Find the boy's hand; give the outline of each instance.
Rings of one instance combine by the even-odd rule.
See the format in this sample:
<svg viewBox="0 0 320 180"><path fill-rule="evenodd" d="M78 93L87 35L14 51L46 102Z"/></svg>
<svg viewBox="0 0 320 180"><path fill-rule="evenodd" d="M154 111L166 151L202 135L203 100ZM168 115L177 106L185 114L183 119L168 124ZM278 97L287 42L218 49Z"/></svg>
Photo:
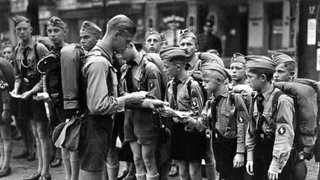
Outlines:
<svg viewBox="0 0 320 180"><path fill-rule="evenodd" d="M268 172L268 179L271 180L278 180L279 173L277 172L275 172L269 169Z"/></svg>
<svg viewBox="0 0 320 180"><path fill-rule="evenodd" d="M251 176L254 175L253 170L253 161L247 161L246 166L247 173Z"/></svg>
<svg viewBox="0 0 320 180"><path fill-rule="evenodd" d="M244 154L240 153L237 153L234 158L233 163L233 167L235 168L239 168L243 166L244 166Z"/></svg>
<svg viewBox="0 0 320 180"><path fill-rule="evenodd" d="M177 116L175 112L172 108L168 107L165 107L163 111L160 113L165 117L173 117Z"/></svg>

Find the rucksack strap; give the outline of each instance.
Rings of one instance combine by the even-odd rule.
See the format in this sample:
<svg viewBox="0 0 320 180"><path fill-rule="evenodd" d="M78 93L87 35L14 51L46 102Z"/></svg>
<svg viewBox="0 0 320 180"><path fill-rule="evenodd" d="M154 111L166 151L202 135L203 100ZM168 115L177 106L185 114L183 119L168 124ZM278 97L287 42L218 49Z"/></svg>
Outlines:
<svg viewBox="0 0 320 180"><path fill-rule="evenodd" d="M276 118L277 110L278 100L280 96L284 94L282 91L279 91L275 93L273 98L272 101L272 113L271 118L274 119Z"/></svg>

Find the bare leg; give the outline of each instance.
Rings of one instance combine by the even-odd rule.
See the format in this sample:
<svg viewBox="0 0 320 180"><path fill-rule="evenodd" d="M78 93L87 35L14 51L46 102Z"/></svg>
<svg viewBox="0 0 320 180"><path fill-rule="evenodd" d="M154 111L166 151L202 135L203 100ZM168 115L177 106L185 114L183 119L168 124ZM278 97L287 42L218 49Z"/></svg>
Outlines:
<svg viewBox="0 0 320 180"><path fill-rule="evenodd" d="M191 179L194 180L202 180L201 165L201 160L192 160L194 161L189 161L189 174Z"/></svg>
<svg viewBox="0 0 320 180"><path fill-rule="evenodd" d="M10 166L10 162L12 154L12 147L13 149L12 142L10 126L9 124L5 124L1 126L0 125L1 137L2 137L4 146L3 145L2 164L1 169L8 168Z"/></svg>
<svg viewBox="0 0 320 180"><path fill-rule="evenodd" d="M70 153L67 149L61 148L63 162L65 171L66 179L66 180L70 180L71 178L71 168L70 157Z"/></svg>
<svg viewBox="0 0 320 180"><path fill-rule="evenodd" d="M41 174L43 176L48 176L49 174L50 155L50 141L49 132L48 121L46 118L45 120L41 120L37 122L37 131L41 146L42 165L42 169Z"/></svg>
<svg viewBox="0 0 320 180"><path fill-rule="evenodd" d="M78 180L79 178L80 162L79 163L78 151L74 151L76 152L70 152L70 156L71 172L71 180Z"/></svg>
<svg viewBox="0 0 320 180"><path fill-rule="evenodd" d="M133 153L133 156L136 169L136 174L141 175L146 174L146 169L144 165L142 153L142 149L141 145L139 145L135 140L134 142L130 142L130 146Z"/></svg>
<svg viewBox="0 0 320 180"><path fill-rule="evenodd" d="M147 175L151 177L158 175L159 175L158 172L155 157L155 153L156 143L152 143L154 144L145 145L141 145L142 147L142 152L143 160L145 167L147 171Z"/></svg>
<svg viewBox="0 0 320 180"><path fill-rule="evenodd" d="M180 180L190 180L189 171L189 164L188 162L183 160L179 160L178 162L177 160L179 167L179 174Z"/></svg>
<svg viewBox="0 0 320 180"><path fill-rule="evenodd" d="M118 156L116 151L115 146L111 147L110 147L108 152L107 163L108 180L117 180L117 178L119 170L119 161Z"/></svg>
<svg viewBox="0 0 320 180"><path fill-rule="evenodd" d="M37 122L33 120L30 120L31 125L33 134L35 138L36 144L37 153L38 161L38 168L37 172L41 175L43 164L42 165L43 161L42 156L41 145L37 130Z"/></svg>

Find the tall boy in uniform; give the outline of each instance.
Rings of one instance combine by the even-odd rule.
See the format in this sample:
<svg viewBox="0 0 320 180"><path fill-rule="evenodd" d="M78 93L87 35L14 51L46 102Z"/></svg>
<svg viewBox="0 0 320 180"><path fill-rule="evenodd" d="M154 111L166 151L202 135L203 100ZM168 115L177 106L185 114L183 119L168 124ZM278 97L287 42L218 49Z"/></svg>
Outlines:
<svg viewBox="0 0 320 180"><path fill-rule="evenodd" d="M246 138L247 154L247 161L246 166L247 172L257 180L288 180L293 179L292 165L291 163L290 154L292 149L294 136L294 112L295 114L293 99L284 94L278 94L280 90L274 87L272 83L272 79L276 64L270 58L263 56L246 56L246 70L250 86L258 93L254 96L254 100L252 112L252 118L249 123L249 126ZM275 95L279 96L278 104L273 104L273 99Z"/></svg>

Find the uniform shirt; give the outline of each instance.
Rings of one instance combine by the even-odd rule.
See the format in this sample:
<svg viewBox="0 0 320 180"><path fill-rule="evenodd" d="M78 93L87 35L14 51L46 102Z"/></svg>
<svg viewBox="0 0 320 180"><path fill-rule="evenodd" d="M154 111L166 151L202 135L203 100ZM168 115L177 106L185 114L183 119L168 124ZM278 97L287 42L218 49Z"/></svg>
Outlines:
<svg viewBox="0 0 320 180"><path fill-rule="evenodd" d="M19 44L15 52L16 52L16 56L14 62L15 66L14 64L15 75L17 80L21 80L24 78L29 78L36 77L39 73L37 69L37 65L38 61L48 53L48 49L41 43L36 42L34 37L32 37L29 42L26 46L22 46L22 43ZM27 68L27 77L22 77L21 71L22 61L24 58L23 52L26 50L27 52L27 62L26 66L31 66ZM41 89L43 85L42 84L42 79L37 83L36 87L37 86ZM39 58L38 60L36 56L35 52L36 50ZM37 43L36 47L38 48L35 50L35 44Z"/></svg>
<svg viewBox="0 0 320 180"><path fill-rule="evenodd" d="M229 91L227 85L224 91L220 94L221 98L218 103L216 109L217 107L217 111L216 117L217 121L215 125L212 123L212 127L218 131L219 135L225 138L237 138L237 146L236 153L245 153L245 137L246 123L249 119L249 115L245 105L240 94L234 95L234 98ZM209 127L213 115L210 113L212 112L211 108L214 97L210 98L213 99L207 101L203 110L200 118L195 121L190 121L188 126L202 131ZM236 105L235 100L236 102L241 101Z"/></svg>
<svg viewBox="0 0 320 180"><path fill-rule="evenodd" d="M269 168L271 171L281 173L282 170L289 158L293 143L294 137L294 131L293 122L295 110L292 98L291 98L284 94L280 96L278 101L277 108L276 119L272 119L273 108L272 107L272 101L275 94L280 90L271 85L269 89L264 93L262 94L264 98L262 103L264 108L262 115L266 120L262 123L262 135L258 134L258 128L259 121L263 121L262 120L259 115L257 107L257 102L256 100L253 106L253 114L252 121L250 127L252 127L251 132L248 132L246 138L246 143L248 155L254 152L256 142L260 136L275 136L273 151L273 158ZM252 156L248 156L248 161L253 160ZM271 126L268 124L272 124Z"/></svg>
<svg viewBox="0 0 320 180"><path fill-rule="evenodd" d="M85 80L87 84L86 97L87 95L87 106L91 115L111 115L117 111L120 111L124 109L124 99L117 98L118 82L115 68L112 66L111 61L112 53L102 48L104 41L99 40L96 45L89 53L85 63L82 68L82 72Z"/></svg>
<svg viewBox="0 0 320 180"><path fill-rule="evenodd" d="M153 63L144 58L144 55L140 53L131 63L133 63L132 65L124 64L121 68L121 84L125 92L126 92L149 91L148 95L154 97L152 98L161 99L161 73L158 67ZM131 73L132 77L131 82L127 82L125 77L127 76L127 73ZM128 83L132 83L132 85L133 89L128 89Z"/></svg>
<svg viewBox="0 0 320 180"><path fill-rule="evenodd" d="M169 106L174 110L191 112L190 118L196 118L200 117L201 112L203 108L204 103L204 99L202 91L200 86L197 81L193 80L190 76L186 76L185 78L178 80L180 81L177 85L177 95L176 99L174 96L173 87L174 80L169 81L167 87L167 92L165 97L165 101L169 102ZM191 86L190 84L190 89L188 89L188 81L192 81ZM192 130L190 129L189 129L186 125L186 130Z"/></svg>

